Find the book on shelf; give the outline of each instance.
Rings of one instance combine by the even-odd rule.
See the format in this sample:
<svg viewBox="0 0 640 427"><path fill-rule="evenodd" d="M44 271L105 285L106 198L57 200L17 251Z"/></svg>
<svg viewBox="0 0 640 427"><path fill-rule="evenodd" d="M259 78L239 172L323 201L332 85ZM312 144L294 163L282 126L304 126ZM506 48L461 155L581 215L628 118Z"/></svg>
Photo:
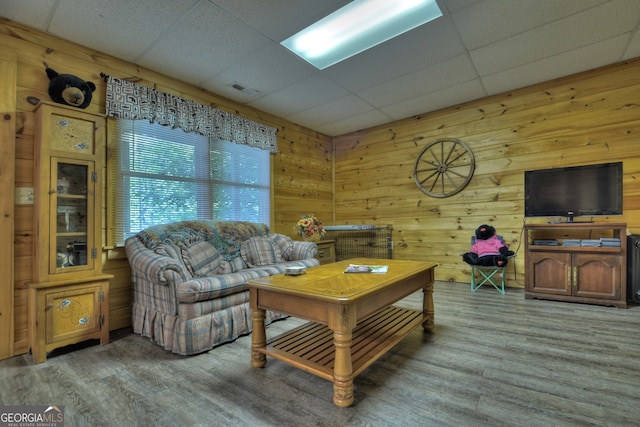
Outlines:
<svg viewBox="0 0 640 427"><path fill-rule="evenodd" d="M344 271L344 273L370 273L383 274L388 272L388 265L368 265L354 264L350 264Z"/></svg>
<svg viewBox="0 0 640 427"><path fill-rule="evenodd" d="M557 240L555 239L534 239L533 242L534 245L553 246L558 246L559 244Z"/></svg>
<svg viewBox="0 0 640 427"><path fill-rule="evenodd" d="M621 243L619 238L600 238L601 246L606 247L620 247Z"/></svg>

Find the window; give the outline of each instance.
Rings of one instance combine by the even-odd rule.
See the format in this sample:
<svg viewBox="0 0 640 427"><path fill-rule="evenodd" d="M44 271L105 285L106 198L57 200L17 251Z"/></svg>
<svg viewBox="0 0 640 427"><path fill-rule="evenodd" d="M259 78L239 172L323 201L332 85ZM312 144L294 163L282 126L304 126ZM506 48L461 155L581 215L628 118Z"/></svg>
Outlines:
<svg viewBox="0 0 640 427"><path fill-rule="evenodd" d="M270 154L267 150L215 139L156 124L152 124L145 120L117 120L116 131L118 137L116 183L116 241L120 246L126 238L150 226L177 221L195 219L240 220L270 224Z"/></svg>

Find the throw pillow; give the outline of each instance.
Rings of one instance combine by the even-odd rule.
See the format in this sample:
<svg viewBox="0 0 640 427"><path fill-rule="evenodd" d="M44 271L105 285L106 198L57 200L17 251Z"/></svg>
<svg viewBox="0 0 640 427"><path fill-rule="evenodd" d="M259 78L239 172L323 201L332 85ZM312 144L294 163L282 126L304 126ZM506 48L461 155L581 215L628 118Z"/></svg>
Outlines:
<svg viewBox="0 0 640 427"><path fill-rule="evenodd" d="M226 274L236 272L243 270L247 268L247 264L242 258L241 256L237 256L230 260L224 260L221 262L221 266L218 274Z"/></svg>
<svg viewBox="0 0 640 427"><path fill-rule="evenodd" d="M249 267L253 267L276 264L284 261L280 247L272 241L269 237L263 236L256 236L245 241L241 246L241 255Z"/></svg>
<svg viewBox="0 0 640 427"><path fill-rule="evenodd" d="M156 246L155 251L158 255L168 256L177 260L181 260L180 248L175 245L169 240L165 240L164 242Z"/></svg>
<svg viewBox="0 0 640 427"><path fill-rule="evenodd" d="M210 244L204 241L199 241L189 245L191 246L181 248L182 252L182 257L187 267L194 277L203 277L217 274L221 266L222 258L219 252Z"/></svg>
<svg viewBox="0 0 640 427"><path fill-rule="evenodd" d="M269 237L272 241L280 247L282 254L282 258L286 261L290 261L291 255L293 251L293 240L288 236L281 234L270 234Z"/></svg>

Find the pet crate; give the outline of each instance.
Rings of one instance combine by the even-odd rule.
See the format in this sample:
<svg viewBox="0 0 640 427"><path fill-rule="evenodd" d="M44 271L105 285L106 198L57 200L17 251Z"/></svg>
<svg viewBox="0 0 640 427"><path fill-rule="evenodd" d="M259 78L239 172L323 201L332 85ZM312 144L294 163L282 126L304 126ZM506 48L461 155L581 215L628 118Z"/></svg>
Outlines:
<svg viewBox="0 0 640 427"><path fill-rule="evenodd" d="M354 258L371 258L392 259L393 242L392 241L392 226L378 227L374 225L338 225L338 226L325 226L326 233L323 239L335 241L335 247L336 261L339 261Z"/></svg>

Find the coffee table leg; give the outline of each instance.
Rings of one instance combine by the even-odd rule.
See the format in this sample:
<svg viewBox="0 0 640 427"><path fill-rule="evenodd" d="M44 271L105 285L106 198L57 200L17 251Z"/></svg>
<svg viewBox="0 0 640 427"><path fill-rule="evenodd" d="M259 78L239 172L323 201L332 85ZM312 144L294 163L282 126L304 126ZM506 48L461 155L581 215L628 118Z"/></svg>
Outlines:
<svg viewBox="0 0 640 427"><path fill-rule="evenodd" d="M435 325L435 314L433 298L433 290L434 284L432 281L423 288L423 319L422 325L424 330L428 332L432 331Z"/></svg>
<svg viewBox="0 0 640 427"><path fill-rule="evenodd" d="M265 367L266 361L266 355L258 350L266 348L266 342L265 319L266 314L265 310L254 308L252 312L253 331L252 332L252 349L251 366L255 368Z"/></svg>
<svg viewBox="0 0 640 427"><path fill-rule="evenodd" d="M351 350L352 332L350 331L334 331L335 360L334 365L334 395L333 400L336 405L340 407L348 407L354 402L353 385L353 375L351 355Z"/></svg>

